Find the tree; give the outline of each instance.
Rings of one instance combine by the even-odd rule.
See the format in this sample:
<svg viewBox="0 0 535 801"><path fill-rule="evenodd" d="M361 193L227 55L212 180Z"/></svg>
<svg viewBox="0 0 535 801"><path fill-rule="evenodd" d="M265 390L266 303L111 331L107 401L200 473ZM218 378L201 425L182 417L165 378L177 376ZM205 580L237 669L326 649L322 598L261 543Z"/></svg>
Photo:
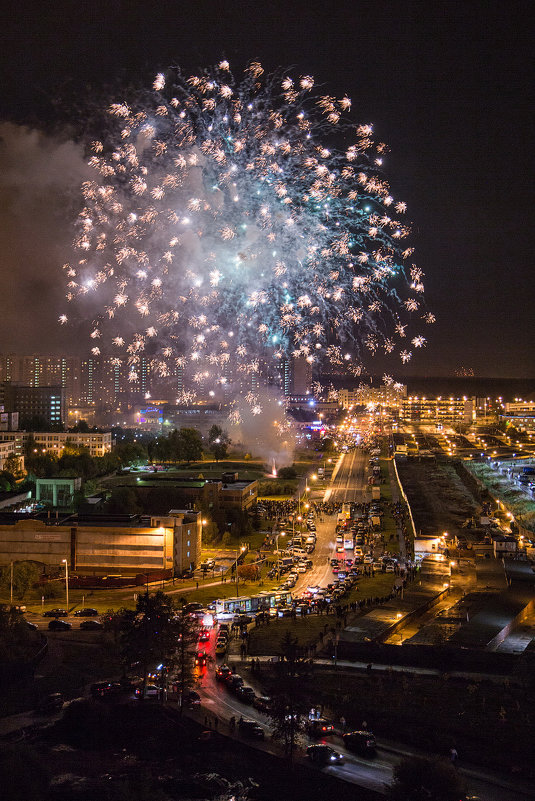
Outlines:
<svg viewBox="0 0 535 801"><path fill-rule="evenodd" d="M254 564L242 564L238 566L238 574L239 578L245 581L249 580L253 581L258 579L258 567Z"/></svg>
<svg viewBox="0 0 535 801"><path fill-rule="evenodd" d="M45 764L38 754L30 747L25 744L3 742L0 746L0 786L2 786L2 797L4 801L40 801L48 797L49 773Z"/></svg>
<svg viewBox="0 0 535 801"><path fill-rule="evenodd" d="M148 672L159 664L163 665L168 676L175 668L178 672L178 681L182 692L193 683L193 663L191 647L198 637L198 624L195 618L191 618L182 611L177 613L169 596L159 591L154 594L143 593L139 596L135 610L125 610L122 624L124 629L121 636L121 652L126 665L136 662L141 662L143 681L142 698L144 698Z"/></svg>
<svg viewBox="0 0 535 801"><path fill-rule="evenodd" d="M30 588L39 580L40 570L36 563L28 561L21 561L13 563L13 593L17 600L22 601ZM2 568L0 582L3 587L7 588L11 586L11 566L7 565Z"/></svg>
<svg viewBox="0 0 535 801"><path fill-rule="evenodd" d="M304 729L304 717L310 705L302 698L302 692L297 692L301 687L301 676L302 670L298 666L302 661L299 655L298 639L288 632L284 635L281 643L280 660L278 664L279 673L277 683L277 692L273 699L269 714L274 723L273 739L282 740L286 757L292 763L294 754L300 735Z"/></svg>
<svg viewBox="0 0 535 801"><path fill-rule="evenodd" d="M194 461L198 461L202 459L202 439L200 434L196 429L186 428L182 428L179 432L179 438L181 454L180 460L186 461L189 464Z"/></svg>
<svg viewBox="0 0 535 801"><path fill-rule="evenodd" d="M392 801L458 801L464 794L464 784L462 779L451 763L438 759L414 757L406 757L394 769L394 781L391 787L389 796Z"/></svg>
<svg viewBox="0 0 535 801"><path fill-rule="evenodd" d="M113 491L110 499L107 504L107 509L110 514L128 514L133 515L142 513L142 508L138 502L138 498L134 489L126 486L124 487L118 487Z"/></svg>
<svg viewBox="0 0 535 801"><path fill-rule="evenodd" d="M212 453L216 462L217 462L227 457L228 453L228 447L231 442L230 438L226 432L219 426L214 424L211 427L208 434L209 449Z"/></svg>
<svg viewBox="0 0 535 801"><path fill-rule="evenodd" d="M278 476L280 479L291 480L297 478L297 472L294 466L288 466L280 468L278 472Z"/></svg>
<svg viewBox="0 0 535 801"><path fill-rule="evenodd" d="M4 464L3 471L11 474L15 480L22 478L24 474L21 468L21 462L20 458L14 454L12 454L5 459Z"/></svg>

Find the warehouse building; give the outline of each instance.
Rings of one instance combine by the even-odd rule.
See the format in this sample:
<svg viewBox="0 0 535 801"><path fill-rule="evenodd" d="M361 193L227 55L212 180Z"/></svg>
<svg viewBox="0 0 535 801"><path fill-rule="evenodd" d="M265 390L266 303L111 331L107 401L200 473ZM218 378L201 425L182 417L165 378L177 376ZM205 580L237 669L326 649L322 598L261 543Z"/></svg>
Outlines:
<svg viewBox="0 0 535 801"><path fill-rule="evenodd" d="M69 571L82 575L110 574L127 576L162 569L176 575L195 566L200 562L202 525L200 513L183 510L171 510L164 516L142 518L138 516L92 516L86 518L70 515L60 519L43 515L20 518L13 514L0 515L0 566L19 561L32 561L42 564L49 570L62 567L63 560L67 560Z"/></svg>

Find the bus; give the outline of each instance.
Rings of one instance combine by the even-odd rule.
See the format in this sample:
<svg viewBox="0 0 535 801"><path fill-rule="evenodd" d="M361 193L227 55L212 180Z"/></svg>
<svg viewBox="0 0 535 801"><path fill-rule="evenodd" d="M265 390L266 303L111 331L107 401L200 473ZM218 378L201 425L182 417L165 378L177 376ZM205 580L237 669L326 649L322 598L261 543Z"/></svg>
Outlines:
<svg viewBox="0 0 535 801"><path fill-rule="evenodd" d="M292 601L292 595L290 591L280 590L282 591L265 591L253 596L247 596L219 599L215 601L215 615L218 620L222 620L234 617L235 614L254 613L272 608L281 604L291 605Z"/></svg>

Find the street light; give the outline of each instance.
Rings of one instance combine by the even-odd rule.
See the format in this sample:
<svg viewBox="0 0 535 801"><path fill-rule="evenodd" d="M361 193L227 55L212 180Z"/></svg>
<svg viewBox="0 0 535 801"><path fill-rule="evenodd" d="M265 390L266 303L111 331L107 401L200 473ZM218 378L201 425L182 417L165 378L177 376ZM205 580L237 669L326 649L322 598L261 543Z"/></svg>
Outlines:
<svg viewBox="0 0 535 801"><path fill-rule="evenodd" d="M68 564L67 559L62 559L62 561L65 565L65 574L66 596L66 600L67 614L69 610L69 597L68 576Z"/></svg>

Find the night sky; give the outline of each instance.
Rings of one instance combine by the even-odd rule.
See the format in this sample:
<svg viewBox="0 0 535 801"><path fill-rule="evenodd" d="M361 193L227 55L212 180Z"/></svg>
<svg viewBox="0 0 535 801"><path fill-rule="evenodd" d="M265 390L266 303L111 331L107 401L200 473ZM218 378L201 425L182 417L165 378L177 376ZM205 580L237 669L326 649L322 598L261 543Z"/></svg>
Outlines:
<svg viewBox="0 0 535 801"><path fill-rule="evenodd" d="M65 351L73 348L56 318L64 306L61 264L68 260L79 183L87 174L81 146L71 139L80 128L80 110L108 84L130 81L150 86L155 73L173 63L191 71L227 58L235 74L251 59L259 59L267 70L292 66L298 74L312 74L330 95L348 94L353 102L351 117L357 123L373 123L376 139L391 146L385 171L395 196L408 202L408 218L413 222L415 261L426 273L426 300L438 323L427 331L430 344L404 369L396 367L396 375L450 375L462 365L480 376L535 377L534 267L533 46L529 2L522 2L310 2L181 2L141 3L134 0L23 2L0 18L0 264L3 295L0 335L0 351Z"/></svg>

